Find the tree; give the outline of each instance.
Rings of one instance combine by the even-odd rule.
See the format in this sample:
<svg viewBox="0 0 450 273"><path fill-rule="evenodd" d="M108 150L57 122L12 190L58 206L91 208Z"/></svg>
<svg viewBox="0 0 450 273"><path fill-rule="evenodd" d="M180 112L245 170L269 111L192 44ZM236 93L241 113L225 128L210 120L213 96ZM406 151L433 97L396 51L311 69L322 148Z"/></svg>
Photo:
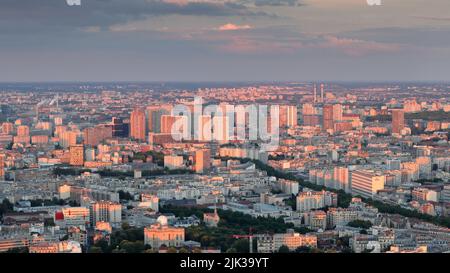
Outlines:
<svg viewBox="0 0 450 273"><path fill-rule="evenodd" d="M104 239L100 239L102 240L97 241L94 246L99 248L101 249L103 253L107 253L111 250L109 250L109 246L108 242Z"/></svg>
<svg viewBox="0 0 450 273"><path fill-rule="evenodd" d="M124 192L123 190L119 190L118 192L119 196L119 199L122 200L134 200L134 197L128 192Z"/></svg>
<svg viewBox="0 0 450 273"><path fill-rule="evenodd" d="M22 254L25 253L29 253L29 249L26 247L23 247L19 248L13 248L6 251L5 253L12 253L16 254L18 253Z"/></svg>
<svg viewBox="0 0 450 273"><path fill-rule="evenodd" d="M93 246L89 249L88 253L103 253L101 248L99 247Z"/></svg>
<svg viewBox="0 0 450 273"><path fill-rule="evenodd" d="M112 253L125 253L127 252L123 249L116 249L112 250Z"/></svg>
<svg viewBox="0 0 450 273"><path fill-rule="evenodd" d="M51 226L55 226L54 219L52 218L45 218L44 221L44 226L48 227Z"/></svg>
<svg viewBox="0 0 450 273"><path fill-rule="evenodd" d="M237 253L237 250L234 248L230 248L226 250L226 253Z"/></svg>
<svg viewBox="0 0 450 273"><path fill-rule="evenodd" d="M167 253L177 253L177 249L173 247L169 247L171 248L168 248Z"/></svg>
<svg viewBox="0 0 450 273"><path fill-rule="evenodd" d="M192 253L201 253L201 249L199 248L194 248L192 251Z"/></svg>
<svg viewBox="0 0 450 273"><path fill-rule="evenodd" d="M372 227L372 223L370 221L358 220L354 220L350 222L347 225L351 227L357 228L368 229L371 227Z"/></svg>
<svg viewBox="0 0 450 273"><path fill-rule="evenodd" d="M239 253L249 253L249 241L246 239L240 239L233 243L232 248L235 248L238 254Z"/></svg>
<svg viewBox="0 0 450 273"><path fill-rule="evenodd" d="M183 247L183 249L182 247L179 251L179 253L189 253L189 250Z"/></svg>
<svg viewBox="0 0 450 273"><path fill-rule="evenodd" d="M283 245L278 249L278 253L288 253L290 252L289 248L285 245Z"/></svg>
<svg viewBox="0 0 450 273"><path fill-rule="evenodd" d="M122 230L127 230L131 227L130 226L127 222L123 222L121 226L122 228Z"/></svg>
<svg viewBox="0 0 450 273"><path fill-rule="evenodd" d="M311 252L311 248L307 246L301 246L295 249L296 254L297 253L309 253Z"/></svg>
<svg viewBox="0 0 450 273"><path fill-rule="evenodd" d="M145 247L142 241L132 242L125 240L126 241L122 241L119 245L120 249L126 250L124 251L127 253L140 253L144 251L145 249Z"/></svg>

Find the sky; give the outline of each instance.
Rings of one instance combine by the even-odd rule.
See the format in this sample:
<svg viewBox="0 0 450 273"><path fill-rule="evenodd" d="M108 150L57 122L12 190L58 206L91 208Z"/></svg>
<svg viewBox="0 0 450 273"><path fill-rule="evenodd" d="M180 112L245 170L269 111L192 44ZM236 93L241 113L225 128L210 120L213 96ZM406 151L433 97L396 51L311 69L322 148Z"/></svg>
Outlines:
<svg viewBox="0 0 450 273"><path fill-rule="evenodd" d="M0 0L0 82L89 81L315 81L450 81L450 0L381 0L382 5L368 5L367 0L120 0L81 0L81 6L70 6L63 0Z"/></svg>

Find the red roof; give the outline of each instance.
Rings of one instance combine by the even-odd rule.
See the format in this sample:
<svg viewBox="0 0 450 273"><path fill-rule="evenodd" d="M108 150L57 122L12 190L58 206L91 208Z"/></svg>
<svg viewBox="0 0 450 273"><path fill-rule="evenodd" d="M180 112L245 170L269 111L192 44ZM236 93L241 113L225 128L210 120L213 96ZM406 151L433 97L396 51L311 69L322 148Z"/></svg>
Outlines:
<svg viewBox="0 0 450 273"><path fill-rule="evenodd" d="M64 214L61 212L55 212L55 220L64 220Z"/></svg>

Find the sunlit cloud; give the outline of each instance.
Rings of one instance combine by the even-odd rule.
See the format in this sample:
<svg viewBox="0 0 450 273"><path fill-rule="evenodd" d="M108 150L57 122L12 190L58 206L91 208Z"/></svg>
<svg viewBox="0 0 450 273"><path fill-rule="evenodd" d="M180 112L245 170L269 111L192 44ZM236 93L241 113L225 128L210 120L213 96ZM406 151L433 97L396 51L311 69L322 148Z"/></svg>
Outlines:
<svg viewBox="0 0 450 273"><path fill-rule="evenodd" d="M251 29L253 28L249 25L238 25L230 23L223 25L218 28L218 30L223 31L229 31L242 30L246 30Z"/></svg>

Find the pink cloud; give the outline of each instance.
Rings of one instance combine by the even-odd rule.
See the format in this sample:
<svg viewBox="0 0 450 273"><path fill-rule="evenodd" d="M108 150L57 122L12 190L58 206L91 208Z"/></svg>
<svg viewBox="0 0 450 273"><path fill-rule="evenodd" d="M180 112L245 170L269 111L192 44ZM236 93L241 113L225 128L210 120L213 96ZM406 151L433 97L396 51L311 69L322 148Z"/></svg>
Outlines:
<svg viewBox="0 0 450 273"><path fill-rule="evenodd" d="M223 31L227 31L244 30L251 29L253 28L249 25L238 25L230 23L223 25L218 28L218 30Z"/></svg>

